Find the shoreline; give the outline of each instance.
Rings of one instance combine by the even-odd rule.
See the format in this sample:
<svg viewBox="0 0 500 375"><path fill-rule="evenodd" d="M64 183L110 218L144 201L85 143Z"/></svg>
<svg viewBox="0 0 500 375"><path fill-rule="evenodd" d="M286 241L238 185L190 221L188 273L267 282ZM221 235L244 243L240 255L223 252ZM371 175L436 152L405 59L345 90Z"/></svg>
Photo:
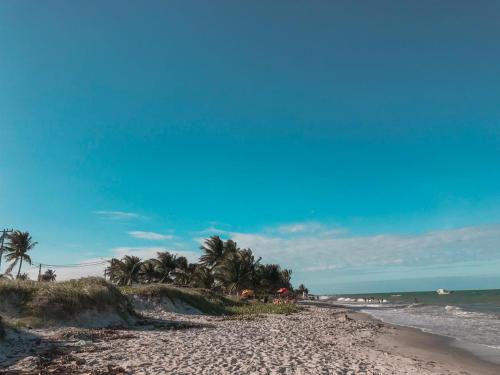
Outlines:
<svg viewBox="0 0 500 375"><path fill-rule="evenodd" d="M384 324L394 327L394 333L380 336L376 341L380 346L396 354L403 355L412 355L420 357L427 361L442 363L474 374L495 375L500 373L500 365L486 360L478 355L457 345L457 339L428 332L425 332L417 328L395 325L388 323Z"/></svg>
<svg viewBox="0 0 500 375"><path fill-rule="evenodd" d="M453 337L447 336L425 331L417 327L405 326L392 323L376 318L368 313L352 307L338 304L316 303L311 301L306 303L300 303L306 305L312 305L325 308L332 308L336 309L343 308L349 311L349 315L355 319L368 320L382 324L393 329L393 332L388 332L379 336L376 341L380 347L395 354L407 356L416 355L427 361L442 363L465 370L473 374L496 375L500 373L500 363L492 359L487 360L488 356L479 354L476 346L487 347L483 345L463 342Z"/></svg>
<svg viewBox="0 0 500 375"><path fill-rule="evenodd" d="M468 342L454 337L425 330L418 327L391 323L375 317L368 313L363 311L359 311L358 314L365 314L375 321L379 321L385 324L396 327L403 330L407 329L410 330L415 330L422 334L440 338L447 342L445 344L464 351L466 355L470 355L488 363L500 366L500 349L487 346L487 345Z"/></svg>

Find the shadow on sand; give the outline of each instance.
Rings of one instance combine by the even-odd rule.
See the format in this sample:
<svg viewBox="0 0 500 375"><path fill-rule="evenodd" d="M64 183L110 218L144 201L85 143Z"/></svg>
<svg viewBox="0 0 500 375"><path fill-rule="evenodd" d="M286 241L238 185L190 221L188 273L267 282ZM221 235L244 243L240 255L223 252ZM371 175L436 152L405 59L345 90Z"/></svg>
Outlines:
<svg viewBox="0 0 500 375"><path fill-rule="evenodd" d="M83 373L97 375L111 375L126 374L125 370L118 364L109 364L106 370L84 371L82 367L86 361L75 355L79 353L97 352L110 349L97 344L105 342L111 344L117 340L133 340L139 337L134 333L139 331L196 329L205 328L213 328L213 325L196 323L186 321L143 318L129 326L117 326L102 328L87 328L61 327L37 331L23 330L9 330L6 339L0 342L0 374L18 375L23 374L76 374Z"/></svg>

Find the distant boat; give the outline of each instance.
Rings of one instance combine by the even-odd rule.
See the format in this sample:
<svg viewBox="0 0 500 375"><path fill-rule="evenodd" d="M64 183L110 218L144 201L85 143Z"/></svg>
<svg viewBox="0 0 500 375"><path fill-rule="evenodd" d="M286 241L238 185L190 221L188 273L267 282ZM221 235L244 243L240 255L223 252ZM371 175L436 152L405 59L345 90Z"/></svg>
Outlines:
<svg viewBox="0 0 500 375"><path fill-rule="evenodd" d="M440 288L436 290L436 293L439 295L447 295L452 293L452 291L449 291L445 289L441 288Z"/></svg>

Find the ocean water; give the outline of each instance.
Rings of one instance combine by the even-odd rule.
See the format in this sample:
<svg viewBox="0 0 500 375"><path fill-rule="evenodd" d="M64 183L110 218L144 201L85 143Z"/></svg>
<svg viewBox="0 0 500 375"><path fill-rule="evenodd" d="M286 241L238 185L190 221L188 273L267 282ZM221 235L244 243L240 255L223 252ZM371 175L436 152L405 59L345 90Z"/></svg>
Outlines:
<svg viewBox="0 0 500 375"><path fill-rule="evenodd" d="M500 290L471 290L469 291L456 291L448 295L439 295L435 292L392 293L357 295L323 296L322 301L353 307L383 321L394 324L418 328L424 331L451 337L457 339L457 344L489 360L500 363Z"/></svg>

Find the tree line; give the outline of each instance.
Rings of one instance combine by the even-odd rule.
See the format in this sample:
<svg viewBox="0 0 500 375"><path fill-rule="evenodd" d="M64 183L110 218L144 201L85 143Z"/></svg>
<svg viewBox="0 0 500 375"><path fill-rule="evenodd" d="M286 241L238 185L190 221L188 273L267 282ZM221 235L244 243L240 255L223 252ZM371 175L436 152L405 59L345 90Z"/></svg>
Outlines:
<svg viewBox="0 0 500 375"><path fill-rule="evenodd" d="M143 261L135 256L125 256L121 259L112 259L105 272L111 281L119 285L131 285L135 283L170 283L175 285L195 287L216 290L229 294L238 294L244 289L252 289L259 293L273 293L280 288L292 289L291 279L292 271L288 269L283 269L277 264L261 264L261 257L256 258L251 249L240 249L234 241L230 239L225 241L218 236L212 236L204 241L201 247L202 254L198 263L191 263L183 256L178 256L167 251L157 253L157 257ZM306 288L302 285L301 291Z"/></svg>
<svg viewBox="0 0 500 375"><path fill-rule="evenodd" d="M230 294L238 294L244 289L252 289L261 294L272 293L281 288L293 289L291 282L292 271L288 269L283 269L277 264L261 264L262 257L256 258L251 249L240 249L232 239L224 240L217 236L212 236L204 241L200 247L202 254L198 263L190 263L186 257L177 255L166 251L158 252L156 258L142 260L138 257L127 255L120 259L112 258L106 268L104 276L114 283L123 286L139 283L145 284L156 283L163 283L208 289ZM32 261L28 253L37 245L29 233L17 230L5 236L7 240L1 250L0 259L0 265L3 258L10 263L1 277L12 277L11 272L17 267L16 279L28 279L28 275L21 273L23 263L31 265ZM55 271L49 269L40 275L39 281L56 281ZM309 291L302 283L295 291L306 295Z"/></svg>

